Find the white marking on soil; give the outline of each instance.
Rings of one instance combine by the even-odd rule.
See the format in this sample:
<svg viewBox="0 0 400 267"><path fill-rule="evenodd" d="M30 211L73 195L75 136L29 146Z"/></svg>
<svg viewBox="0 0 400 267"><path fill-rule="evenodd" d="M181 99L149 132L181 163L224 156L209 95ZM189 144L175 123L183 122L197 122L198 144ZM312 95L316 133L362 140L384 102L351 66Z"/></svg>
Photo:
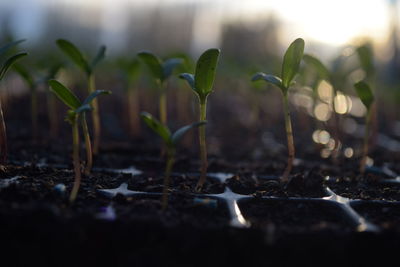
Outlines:
<svg viewBox="0 0 400 267"><path fill-rule="evenodd" d="M218 179L220 183L225 183L227 179L229 179L233 177L235 175L231 173L218 172L216 173L208 173L208 176Z"/></svg>
<svg viewBox="0 0 400 267"><path fill-rule="evenodd" d="M0 182L0 189L5 188L6 188L12 184L16 184L18 183L18 179L22 178L20 177L22 176L14 176L14 177L6 179L1 179Z"/></svg>

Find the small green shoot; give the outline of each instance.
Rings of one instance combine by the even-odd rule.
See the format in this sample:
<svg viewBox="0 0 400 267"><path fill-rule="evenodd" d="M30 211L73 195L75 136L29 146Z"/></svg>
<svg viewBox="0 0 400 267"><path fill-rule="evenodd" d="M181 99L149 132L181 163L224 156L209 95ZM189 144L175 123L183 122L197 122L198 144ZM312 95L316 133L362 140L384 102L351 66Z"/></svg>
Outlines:
<svg viewBox="0 0 400 267"><path fill-rule="evenodd" d="M362 157L360 163L360 173L363 174L365 173L367 159L369 147L369 139L371 124L371 116L372 112L371 112L374 101L374 96L372 90L369 85L365 82L361 81L354 84L355 89L360 99L365 106L367 110L367 112L365 116L365 129L363 147Z"/></svg>
<svg viewBox="0 0 400 267"><path fill-rule="evenodd" d="M72 43L64 39L60 39L56 41L58 47L86 74L88 81L88 95L94 92L96 87L95 80L94 71L99 62L103 60L105 56L106 48L105 46L101 46L96 55L91 62L88 61L80 50ZM100 120L99 109L97 99L95 99L91 104L92 110L93 108L92 116L94 136L93 141L93 153L96 154L98 153L101 135L101 125Z"/></svg>
<svg viewBox="0 0 400 267"><path fill-rule="evenodd" d="M162 197L162 209L165 210L168 205L168 193L170 181L171 172L175 161L175 157L177 145L184 135L187 132L191 129L206 124L206 121L202 121L191 124L183 127L179 129L173 133L163 124L155 118L150 114L146 112L142 112L141 117L148 127L161 137L167 149L167 156Z"/></svg>
<svg viewBox="0 0 400 267"><path fill-rule="evenodd" d="M164 61L163 61L155 55L147 51L143 51L138 53L138 57L146 64L149 69L152 76L155 80L158 87L160 91L159 108L159 117L161 122L165 125L167 122L167 106L166 87L166 83L168 79L172 74L175 68L182 63L183 60L179 58L170 58Z"/></svg>
<svg viewBox="0 0 400 267"><path fill-rule="evenodd" d="M0 103L0 164L4 164L6 163L7 155L7 139L5 122L2 109L1 106L1 101ZM27 56L29 54L25 52L20 52L6 59L6 61L1 65L0 70L0 82L4 78L7 72L14 63L23 57ZM10 49L14 47L20 43L24 41L25 40L17 40L19 41L12 42L0 47L0 56L2 56Z"/></svg>
<svg viewBox="0 0 400 267"><path fill-rule="evenodd" d="M283 103L285 123L288 147L288 162L284 172L280 179L284 182L287 182L290 173L293 167L293 163L295 155L295 151L292 128L288 99L288 91L292 84L296 74L298 73L301 61L303 57L304 49L305 44L303 39L299 38L290 44L289 48L286 51L283 60L282 68L281 77L276 76L267 74L260 72L254 75L252 79L254 81L263 80L276 86L281 89L283 97Z"/></svg>
<svg viewBox="0 0 400 267"><path fill-rule="evenodd" d="M85 112L93 109L90 104L97 96L105 94L111 94L111 91L101 90L93 91L82 103L72 91L56 80L49 80L49 84L53 93L65 104L70 108L67 112L66 120L70 123L72 128L73 148L73 162L75 178L74 184L70 196L70 203L74 202L78 193L81 181L80 159L79 150L79 128L78 123L80 118L81 120L85 138L87 155L87 162L85 172L91 168L92 164L92 159L90 143L86 141L90 139L85 118Z"/></svg>
<svg viewBox="0 0 400 267"><path fill-rule="evenodd" d="M207 50L202 54L198 60L196 65L195 74L183 73L179 77L187 81L190 87L197 96L199 100L199 104L200 116L199 121L206 121L206 117L207 99L209 95L212 91L216 72L216 69L220 53L219 49L212 48ZM201 126L203 127L199 127L199 140L200 150L201 168L201 172L199 181L197 185L197 191L201 191L206 179L208 165L207 160L207 156L206 137L205 126Z"/></svg>

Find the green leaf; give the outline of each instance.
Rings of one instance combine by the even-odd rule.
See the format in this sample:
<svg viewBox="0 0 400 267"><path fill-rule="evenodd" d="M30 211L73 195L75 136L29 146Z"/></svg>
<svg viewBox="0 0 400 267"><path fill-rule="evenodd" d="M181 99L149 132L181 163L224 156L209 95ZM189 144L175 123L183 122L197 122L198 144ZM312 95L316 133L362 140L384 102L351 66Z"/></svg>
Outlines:
<svg viewBox="0 0 400 267"><path fill-rule="evenodd" d="M163 68L160 59L153 54L145 51L143 52L138 53L139 58L143 60L150 70L154 78L159 80L160 82L163 81L163 76L164 78L163 72Z"/></svg>
<svg viewBox="0 0 400 267"><path fill-rule="evenodd" d="M196 122L189 125L183 127L179 129L173 134L172 133L171 140L174 145L176 145L181 140L185 133L189 131L191 129L195 127L198 127L206 124L208 122L206 121L199 121L201 122Z"/></svg>
<svg viewBox="0 0 400 267"><path fill-rule="evenodd" d="M62 63L58 63L54 65L48 70L48 72L46 78L46 80L53 79L54 79L57 74L61 69L63 66L63 64Z"/></svg>
<svg viewBox="0 0 400 267"><path fill-rule="evenodd" d="M372 91L369 85L363 81L361 81L354 84L354 86L358 95L362 102L366 107L369 110L374 100L374 96Z"/></svg>
<svg viewBox="0 0 400 267"><path fill-rule="evenodd" d="M106 46L102 45L104 46L101 46L97 54L94 58L90 66L90 68L93 72L94 69L100 61L102 61L105 57L106 50Z"/></svg>
<svg viewBox="0 0 400 267"><path fill-rule="evenodd" d="M151 129L162 138L165 143L169 146L173 145L172 141L171 140L171 134L169 129L161 123L149 113L147 112L141 112L140 115L143 120L147 125L150 129Z"/></svg>
<svg viewBox="0 0 400 267"><path fill-rule="evenodd" d="M26 68L19 64L15 64L14 67L15 71L20 75L29 87L30 88L31 88L35 87L35 83L34 79L31 74L30 74Z"/></svg>
<svg viewBox="0 0 400 267"><path fill-rule="evenodd" d="M92 71L87 61L84 57L82 53L80 51L75 45L68 41L63 39L60 39L56 41L56 42L58 46L72 61L88 75L90 75Z"/></svg>
<svg viewBox="0 0 400 267"><path fill-rule="evenodd" d="M0 79L1 81L4 77L9 68L18 60L23 57L28 55L28 53L24 52L23 52L12 56L6 60L6 61L3 65L0 70Z"/></svg>
<svg viewBox="0 0 400 267"><path fill-rule="evenodd" d="M213 83L215 78L216 68L218 61L220 50L218 49L209 49L203 53L200 57L197 62L195 73L195 85L194 87L200 96L207 96L212 90Z"/></svg>
<svg viewBox="0 0 400 267"><path fill-rule="evenodd" d="M0 55L4 54L5 53L11 48L19 44L20 43L25 41L25 39L21 39L23 40L19 40L8 43L0 47Z"/></svg>
<svg viewBox="0 0 400 267"><path fill-rule="evenodd" d="M85 101L81 104L84 105L89 104L97 97L101 95L108 95L112 93L111 91L105 90L97 90L93 92L84 100Z"/></svg>
<svg viewBox="0 0 400 267"><path fill-rule="evenodd" d="M330 75L329 71L321 61L317 58L313 56L308 54L304 54L303 59L304 61L316 70L318 74L320 79L328 80L330 79Z"/></svg>
<svg viewBox="0 0 400 267"><path fill-rule="evenodd" d="M49 80L48 82L51 88L51 91L53 91L59 99L63 102L69 107L74 110L79 108L82 104L80 101L72 91L56 80Z"/></svg>
<svg viewBox="0 0 400 267"><path fill-rule="evenodd" d="M194 79L194 75L192 74L187 73L183 73L179 75L179 78L183 79L187 81L191 88L192 89L196 92Z"/></svg>
<svg viewBox="0 0 400 267"><path fill-rule="evenodd" d="M373 74L374 70L373 53L371 47L368 45L366 44L359 47L358 47L356 51L361 65L361 67L365 72L367 76L369 76Z"/></svg>
<svg viewBox="0 0 400 267"><path fill-rule="evenodd" d="M282 83L284 87L289 88L289 85L290 87L292 81L299 70L301 60L303 56L304 48L305 44L303 39L299 38L294 41L291 44L287 50L284 56L282 67Z"/></svg>
<svg viewBox="0 0 400 267"><path fill-rule="evenodd" d="M265 80L265 81L274 85L278 87L284 92L286 92L287 88L284 87L282 83L282 81L279 77L272 75L270 75L260 72L258 73L257 73L252 77L252 81Z"/></svg>
<svg viewBox="0 0 400 267"><path fill-rule="evenodd" d="M172 73L174 69L175 68L179 65L182 64L183 60L179 58L169 58L171 59L167 59L162 65L163 71L163 80L169 79L168 78Z"/></svg>

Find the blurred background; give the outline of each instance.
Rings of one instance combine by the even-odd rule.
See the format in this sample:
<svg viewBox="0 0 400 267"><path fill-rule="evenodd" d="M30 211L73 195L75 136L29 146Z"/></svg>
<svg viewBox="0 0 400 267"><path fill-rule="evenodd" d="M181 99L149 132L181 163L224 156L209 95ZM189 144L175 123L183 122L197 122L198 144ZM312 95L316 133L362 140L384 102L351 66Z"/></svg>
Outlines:
<svg viewBox="0 0 400 267"><path fill-rule="evenodd" d="M322 146L329 158L329 142L332 130L332 111L342 116L341 124L344 134L352 134L358 138L362 137L364 109L352 87L353 83L366 77L355 54L357 47L366 45L373 51L375 72L372 82L378 101L379 125L381 131L386 133L383 141L378 138L376 142L396 151L400 151L400 118L398 107L400 96L400 68L398 26L399 22L399 6L396 0L305 0L301 1L289 0L91 0L0 0L0 43L15 39L27 39L20 47L30 52L31 56L26 62L40 61L45 57L59 57L67 61L54 44L57 38L69 39L92 57L102 43L107 46L107 58L110 62L119 58L134 58L138 51L149 50L162 57L186 52L194 61L206 48L217 47L222 51L215 91L210 104L211 123L223 125L230 129L253 129L266 148L275 146L271 140L279 139L284 143L284 129L278 90L263 90L268 86L251 84L250 78L257 71L279 74L282 56L289 43L300 36L306 41L306 52L317 56L332 70L338 69L343 75L336 78L341 82L336 84L338 92L332 99L332 84L301 79L290 100L293 105L298 139L304 138ZM195 100L185 87L178 97L179 101L191 105L193 111L189 115L172 100L169 106L173 118L178 118L173 125L180 125L196 119ZM101 89L111 89L123 100L123 93L117 93L124 86L118 78L117 70L105 63L102 70L105 75L97 75ZM211 150L218 152L223 148L222 132L215 130L210 138ZM142 92L141 110L155 111L156 105ZM108 132L112 137L123 135L125 125L118 131L119 127L112 127L115 132ZM239 142L244 138L240 132L233 132L233 142ZM151 87L147 80L139 82L138 87ZM119 117L111 113L104 115L104 120L112 121L112 116ZM171 83L179 88L183 86L177 79ZM23 86L21 82L11 81L13 85ZM114 106L113 113L124 112ZM347 150L347 155L352 156L354 151ZM171 92L169 98L177 97ZM337 105L336 111L331 106Z"/></svg>

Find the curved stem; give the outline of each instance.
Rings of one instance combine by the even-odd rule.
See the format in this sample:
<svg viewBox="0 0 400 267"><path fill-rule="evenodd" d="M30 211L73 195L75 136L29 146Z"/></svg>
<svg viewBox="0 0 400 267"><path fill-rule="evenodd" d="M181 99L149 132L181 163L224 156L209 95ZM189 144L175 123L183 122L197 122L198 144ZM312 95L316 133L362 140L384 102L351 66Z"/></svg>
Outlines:
<svg viewBox="0 0 400 267"><path fill-rule="evenodd" d="M288 154L288 158L287 165L283 174L280 179L284 182L287 182L288 180L289 175L293 167L293 163L295 155L295 149L294 144L292 127L290 113L289 108L288 97L287 93L283 93L283 105L284 111L285 125L287 138Z"/></svg>
<svg viewBox="0 0 400 267"><path fill-rule="evenodd" d="M362 157L360 163L360 173L363 174L365 173L367 159L368 155L369 145L369 139L371 123L371 114L372 114L371 110L368 110L366 115L365 122L365 130L363 144L363 152Z"/></svg>
<svg viewBox="0 0 400 267"><path fill-rule="evenodd" d="M74 202L77 196L77 194L79 190L81 179L80 161L79 150L79 137L78 122L78 117L76 116L73 121L72 124L72 129L73 149L73 163L75 178L74 184L70 195L70 203Z"/></svg>
<svg viewBox="0 0 400 267"><path fill-rule="evenodd" d="M201 190L206 180L207 170L208 166L207 157L206 134L206 130L205 125L201 125L200 127L199 125L199 141L200 149L201 169L200 178L196 187L197 192L198 191L202 191ZM207 96L203 99L200 98L200 116L199 121L205 121L206 119Z"/></svg>
<svg viewBox="0 0 400 267"><path fill-rule="evenodd" d="M5 164L7 159L7 139L5 122L1 104L1 100L0 102L0 164Z"/></svg>
<svg viewBox="0 0 400 267"><path fill-rule="evenodd" d="M166 90L163 88L161 88L161 93L159 101L159 112L160 120L162 124L166 125L167 121L167 97Z"/></svg>
<svg viewBox="0 0 400 267"><path fill-rule="evenodd" d="M99 112L98 101L96 98L92 101L91 105L92 109L93 133L93 154L96 155L98 154L100 141L101 133L100 117ZM91 74L88 79L88 88L89 94L95 91L95 78L93 74Z"/></svg>
<svg viewBox="0 0 400 267"><path fill-rule="evenodd" d="M162 197L162 210L166 210L166 209L168 205L168 193L170 182L170 178L172 170L175 160L175 152L174 150L170 151L172 150L168 151L167 160L166 164L164 181Z"/></svg>
<svg viewBox="0 0 400 267"><path fill-rule="evenodd" d="M91 169L92 169L93 161L92 150L90 136L86 118L86 113L85 115L83 112L81 121L82 125L83 133L85 141L86 153L86 167L85 165L84 173L86 176L90 175Z"/></svg>

